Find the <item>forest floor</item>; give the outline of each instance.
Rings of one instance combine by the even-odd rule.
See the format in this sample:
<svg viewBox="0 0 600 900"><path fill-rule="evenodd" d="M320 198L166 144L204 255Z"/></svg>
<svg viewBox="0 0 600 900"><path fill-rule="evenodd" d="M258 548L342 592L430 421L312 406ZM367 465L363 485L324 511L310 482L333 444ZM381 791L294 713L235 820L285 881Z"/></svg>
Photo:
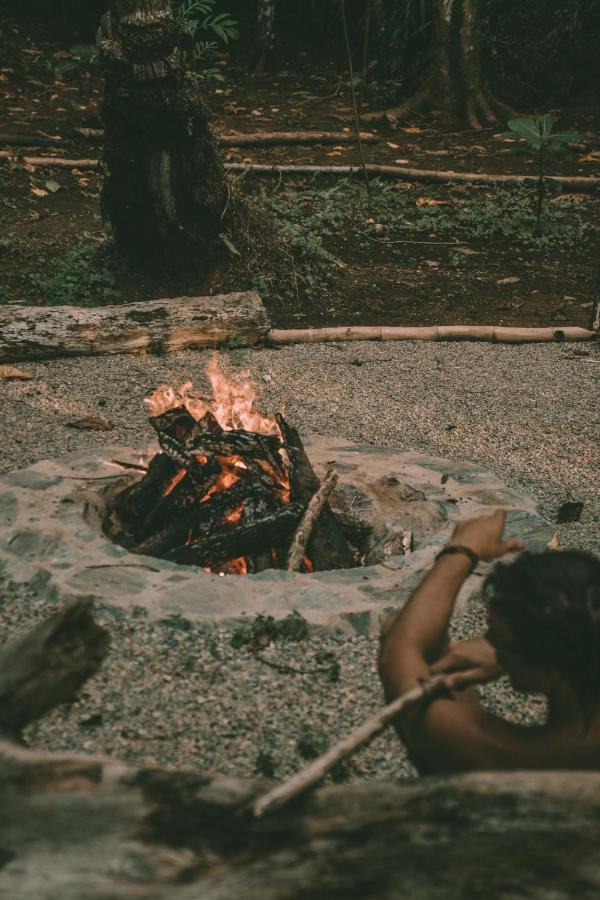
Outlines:
<svg viewBox="0 0 600 900"><path fill-rule="evenodd" d="M474 323L589 326L598 292L600 196L549 188L541 235L535 232L535 193L533 189L373 180L370 204L361 178L244 176L235 180L274 220L297 260L285 291L265 274L243 284L222 283L223 288L258 288L275 326ZM100 214L100 174L89 170L36 168L2 160L0 167L0 303L93 305L207 292L207 285L180 271L161 277L131 271L110 248ZM28 41L14 32L0 74L0 136L26 134L43 139L35 154L98 158L102 144L83 137L76 128L100 128L102 85L96 70L75 69L59 77L55 67L70 57L65 47ZM225 81L208 83L206 93L216 133L295 130L352 130L351 96L335 73L287 72L253 78L231 67L223 67ZM434 116L412 118L393 131L387 124L367 128L380 138L365 147L367 162L475 172L535 174L535 160L504 139L505 123L477 132L446 127ZM352 144L222 148L225 161L306 164L359 164L358 149ZM559 127L581 134L579 148L550 160L548 174L600 175L600 117L592 110L564 111ZM25 155L33 151L9 147Z"/></svg>

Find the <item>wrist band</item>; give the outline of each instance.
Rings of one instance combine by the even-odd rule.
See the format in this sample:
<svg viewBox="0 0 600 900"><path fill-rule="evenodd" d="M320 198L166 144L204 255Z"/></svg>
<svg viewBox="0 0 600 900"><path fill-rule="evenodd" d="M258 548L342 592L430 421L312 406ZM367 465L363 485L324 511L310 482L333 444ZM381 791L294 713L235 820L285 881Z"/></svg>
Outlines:
<svg viewBox="0 0 600 900"><path fill-rule="evenodd" d="M461 545L446 545L435 557L436 561L440 559L443 555L461 553L467 556L471 562L470 575L479 563L479 557L471 548Z"/></svg>

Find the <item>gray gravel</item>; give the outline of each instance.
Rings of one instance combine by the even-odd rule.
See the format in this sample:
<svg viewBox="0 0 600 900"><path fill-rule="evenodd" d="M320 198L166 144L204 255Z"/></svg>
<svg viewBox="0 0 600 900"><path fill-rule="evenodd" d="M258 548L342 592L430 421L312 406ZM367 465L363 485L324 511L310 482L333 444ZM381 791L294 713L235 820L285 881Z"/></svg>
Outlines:
<svg viewBox="0 0 600 900"><path fill-rule="evenodd" d="M599 420L600 355L597 345L496 346L483 344L355 343L230 352L231 366L249 370L263 388L262 407L269 412L284 407L288 419L307 431L426 452L483 464L510 485L535 498L541 512L554 521L559 505L569 499L585 503L580 523L557 526L562 546L598 551L600 431ZM307 643L274 643L264 654L268 661L302 670L300 674L285 673L231 646L232 629L192 627L186 631L136 618L112 618L106 623L114 637L110 657L100 674L89 682L80 700L31 727L28 736L35 745L58 749L106 752L128 759L146 759L249 775L271 763L278 778L302 765L298 744L337 739L368 715L382 701L375 668L376 642L366 638L311 637ZM191 379L201 386L207 354L188 352L161 357L103 357L21 365L34 373L33 381L0 384L0 422L4 448L0 469L11 470L44 458L107 444L147 445L151 439L141 398L161 382ZM393 778L411 773L396 738L389 732L355 757L349 778ZM51 610L24 586L0 585L2 638L9 639ZM485 701L503 714L521 721L537 721L544 711L539 698L515 696L504 681L485 689ZM79 432L65 427L68 420L98 414L116 423L113 432ZM482 610L472 605L456 628L463 635L475 633L482 627ZM334 654L340 666L339 681L330 681L323 653Z"/></svg>

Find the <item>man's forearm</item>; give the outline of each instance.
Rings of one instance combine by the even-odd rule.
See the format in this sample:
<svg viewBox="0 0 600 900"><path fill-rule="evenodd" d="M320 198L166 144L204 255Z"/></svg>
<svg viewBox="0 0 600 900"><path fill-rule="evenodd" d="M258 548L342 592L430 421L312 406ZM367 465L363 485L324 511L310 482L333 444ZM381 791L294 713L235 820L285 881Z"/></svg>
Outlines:
<svg viewBox="0 0 600 900"><path fill-rule="evenodd" d="M382 649L383 653L401 653L403 646L418 653L429 663L435 660L444 650L447 638L447 632L457 595L465 579L469 575L471 565L469 559L461 554L444 556L436 562L431 570L421 582L404 607L386 628Z"/></svg>

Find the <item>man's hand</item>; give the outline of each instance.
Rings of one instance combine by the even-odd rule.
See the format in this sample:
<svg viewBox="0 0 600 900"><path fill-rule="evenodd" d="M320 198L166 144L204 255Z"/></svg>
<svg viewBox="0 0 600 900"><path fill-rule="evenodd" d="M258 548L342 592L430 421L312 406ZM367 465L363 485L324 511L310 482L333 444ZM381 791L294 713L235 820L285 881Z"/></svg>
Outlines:
<svg viewBox="0 0 600 900"><path fill-rule="evenodd" d="M461 690L474 684L495 680L502 676L504 672L503 668L499 665L494 647L483 637L479 637L452 643L449 651L430 667L431 675L447 674L447 681L450 689Z"/></svg>
<svg viewBox="0 0 600 900"><path fill-rule="evenodd" d="M523 549L523 542L515 538L503 541L502 535L506 519L506 510L497 510L493 515L464 520L457 525L448 545L460 545L470 547L482 560L491 560L499 558L508 553Z"/></svg>

